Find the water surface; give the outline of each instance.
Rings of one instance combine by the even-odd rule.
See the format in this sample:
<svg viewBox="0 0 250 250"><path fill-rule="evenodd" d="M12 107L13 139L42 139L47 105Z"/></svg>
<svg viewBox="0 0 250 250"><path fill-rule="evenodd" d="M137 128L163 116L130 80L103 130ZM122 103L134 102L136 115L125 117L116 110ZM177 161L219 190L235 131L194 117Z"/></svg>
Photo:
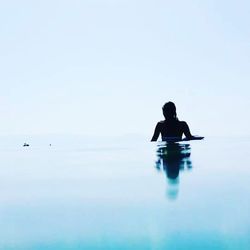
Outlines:
<svg viewBox="0 0 250 250"><path fill-rule="evenodd" d="M207 138L203 141L169 145L139 141L119 140L111 142L85 141L63 144L63 139L58 143L34 143L28 148L18 144L9 143L5 148L1 143L0 155L0 249L28 250L33 249L186 249L241 249L246 250L250 249L250 201L250 181L249 156L250 140L242 138Z"/></svg>

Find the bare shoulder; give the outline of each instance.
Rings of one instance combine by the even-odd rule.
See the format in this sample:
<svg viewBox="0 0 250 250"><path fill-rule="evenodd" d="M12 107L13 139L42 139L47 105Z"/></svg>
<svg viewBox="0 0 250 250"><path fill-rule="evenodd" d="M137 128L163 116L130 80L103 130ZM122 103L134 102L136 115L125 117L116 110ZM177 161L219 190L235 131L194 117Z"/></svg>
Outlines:
<svg viewBox="0 0 250 250"><path fill-rule="evenodd" d="M158 127L163 127L165 123L164 119L163 121L159 121L157 124Z"/></svg>
<svg viewBox="0 0 250 250"><path fill-rule="evenodd" d="M159 121L156 125L156 129L161 129L164 124L164 121Z"/></svg>
<svg viewBox="0 0 250 250"><path fill-rule="evenodd" d="M179 121L180 125L184 127L188 126L187 122L183 121Z"/></svg>
<svg viewBox="0 0 250 250"><path fill-rule="evenodd" d="M182 125L186 125L187 123L184 121L180 121L178 122Z"/></svg>

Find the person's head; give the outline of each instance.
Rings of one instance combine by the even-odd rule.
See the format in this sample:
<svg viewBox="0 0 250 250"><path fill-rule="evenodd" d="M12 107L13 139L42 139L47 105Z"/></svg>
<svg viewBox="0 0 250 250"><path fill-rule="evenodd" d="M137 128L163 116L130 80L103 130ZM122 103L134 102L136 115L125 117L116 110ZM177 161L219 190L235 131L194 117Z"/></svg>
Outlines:
<svg viewBox="0 0 250 250"><path fill-rule="evenodd" d="M167 104L166 102L162 108L164 117L166 117L164 118L170 120L174 119L172 120L177 120L176 108L174 103L172 102L167 102Z"/></svg>

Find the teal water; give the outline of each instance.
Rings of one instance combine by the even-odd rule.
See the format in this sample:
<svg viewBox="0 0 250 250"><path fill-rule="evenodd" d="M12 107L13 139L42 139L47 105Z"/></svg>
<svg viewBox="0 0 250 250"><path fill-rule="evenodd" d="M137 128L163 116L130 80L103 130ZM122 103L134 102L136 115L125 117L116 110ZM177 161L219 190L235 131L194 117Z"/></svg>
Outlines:
<svg viewBox="0 0 250 250"><path fill-rule="evenodd" d="M250 250L250 177L249 158L250 140L243 138L207 138L203 141L195 141L178 145L167 146L163 143L152 143L141 141L126 141L119 140L106 143L95 141L73 143L64 145L61 141L52 145L35 143L26 148L9 143L6 147L0 146L0 249L28 250L35 249L173 249L211 249Z"/></svg>

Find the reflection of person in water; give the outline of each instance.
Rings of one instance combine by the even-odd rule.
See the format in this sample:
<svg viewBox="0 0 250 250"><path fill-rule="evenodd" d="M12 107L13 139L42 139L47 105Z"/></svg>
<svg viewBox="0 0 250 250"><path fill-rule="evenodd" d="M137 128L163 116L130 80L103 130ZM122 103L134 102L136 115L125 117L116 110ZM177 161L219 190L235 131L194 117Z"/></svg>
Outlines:
<svg viewBox="0 0 250 250"><path fill-rule="evenodd" d="M168 196L173 199L177 197L178 191L179 171L186 169L184 168L191 169L192 167L192 163L190 159L190 144L168 143L164 145L160 145L157 150L157 156L158 158L156 162L156 167L158 170L162 170L165 172L169 182Z"/></svg>
<svg viewBox="0 0 250 250"><path fill-rule="evenodd" d="M157 141L158 138L161 133L162 141L167 140L170 138L177 140L181 140L183 135L184 134L188 140L195 139L201 139L201 137L196 137L192 135L191 136L190 130L188 124L184 121L179 121L177 117L175 104L172 102L166 102L162 109L165 120L157 123L153 136L151 140L152 141Z"/></svg>

